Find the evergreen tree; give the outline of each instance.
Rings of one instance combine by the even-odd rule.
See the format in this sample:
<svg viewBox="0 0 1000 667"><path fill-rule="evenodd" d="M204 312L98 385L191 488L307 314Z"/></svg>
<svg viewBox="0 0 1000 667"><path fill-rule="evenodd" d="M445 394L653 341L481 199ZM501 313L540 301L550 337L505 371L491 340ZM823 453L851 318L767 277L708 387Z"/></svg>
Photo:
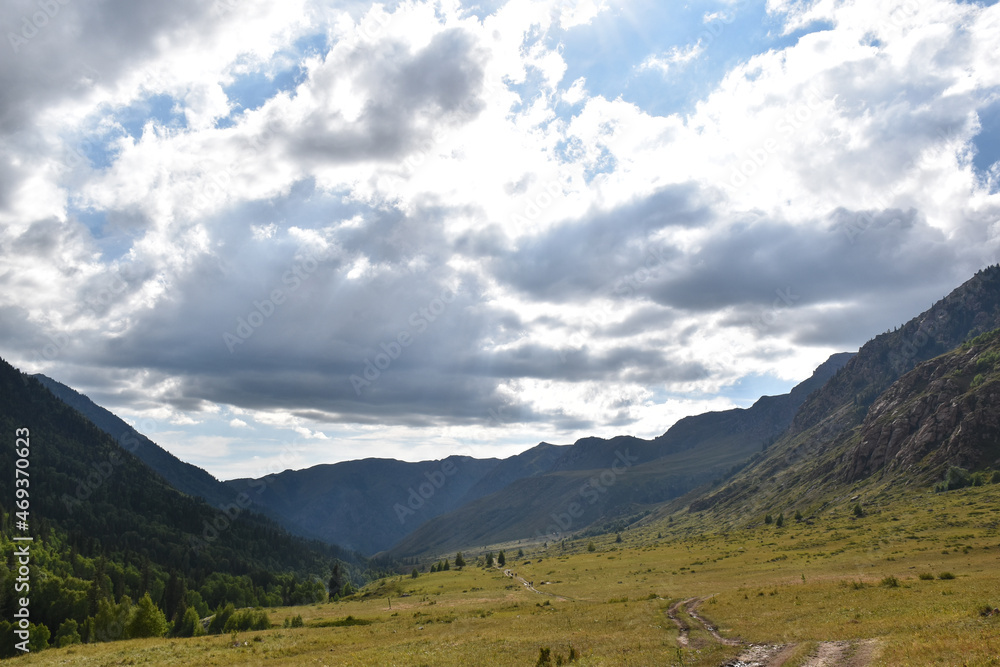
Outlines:
<svg viewBox="0 0 1000 667"><path fill-rule="evenodd" d="M328 583L329 595L330 600L338 599L341 595L345 579L341 566L339 562L335 562L333 566L330 578Z"/></svg>
<svg viewBox="0 0 1000 667"><path fill-rule="evenodd" d="M500 567L504 567L506 564L506 560L505 555L503 551L500 551L497 558L497 562Z"/></svg>
<svg viewBox="0 0 1000 667"><path fill-rule="evenodd" d="M75 619L70 618L66 620L60 625L53 642L57 647L64 647L73 644L81 643L82 639L78 631L79 627Z"/></svg>
<svg viewBox="0 0 1000 667"><path fill-rule="evenodd" d="M486 566L489 567L493 567L494 565L494 558L492 552L489 552L486 556Z"/></svg>
<svg viewBox="0 0 1000 667"><path fill-rule="evenodd" d="M455 566L458 568L465 567L466 563L461 552L458 552L455 558Z"/></svg>
<svg viewBox="0 0 1000 667"><path fill-rule="evenodd" d="M185 612L174 625L172 635L176 637L191 637L203 635L205 632L197 613L195 607L188 607Z"/></svg>
<svg viewBox="0 0 1000 667"><path fill-rule="evenodd" d="M162 637L166 632L168 627L166 618L162 611L152 602L150 596L147 592L137 603L133 614L127 627L127 633L130 638Z"/></svg>
<svg viewBox="0 0 1000 667"><path fill-rule="evenodd" d="M208 630L212 634L219 634L223 632L228 620L235 612L234 604L230 602L224 607L220 604L213 617ZM164 619L164 631L167 623Z"/></svg>

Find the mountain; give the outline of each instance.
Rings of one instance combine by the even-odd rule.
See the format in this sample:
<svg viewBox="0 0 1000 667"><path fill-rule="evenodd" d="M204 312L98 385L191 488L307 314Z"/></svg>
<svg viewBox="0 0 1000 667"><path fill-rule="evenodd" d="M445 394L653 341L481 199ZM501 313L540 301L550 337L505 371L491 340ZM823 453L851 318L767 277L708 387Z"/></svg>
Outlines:
<svg viewBox="0 0 1000 667"><path fill-rule="evenodd" d="M254 497L231 494L222 509L172 488L164 479L79 412L57 398L41 383L0 359L0 429L9 436L8 446L0 447L0 466L12 473L0 476L0 551L11 561L16 545L11 537L30 535L32 623L44 625L54 635L61 623L72 621L90 641L120 638L124 628L115 625L107 604L126 610L146 594L170 618L192 606L201 618L211 609L228 602L241 606L314 603L327 597L323 583L337 563L356 584L381 573L367 573L372 564L361 556L330 545L294 537L271 520L253 511ZM0 567L0 616L13 619L15 600L12 570ZM10 653L6 639L0 651Z"/></svg>
<svg viewBox="0 0 1000 667"><path fill-rule="evenodd" d="M440 461L407 462L375 458L314 466L303 470L289 470L266 477L268 492L260 495L260 501L269 513L301 532L369 555L386 549L423 522L455 507L468 495L472 487L500 462L496 459L478 459L462 456L452 456ZM266 481L253 479L237 479L225 482L232 494L247 492Z"/></svg>
<svg viewBox="0 0 1000 667"><path fill-rule="evenodd" d="M979 273L899 329L877 336L864 345L853 359L827 383L803 403L787 432L768 450L767 456L753 463L721 487L701 494L688 505L693 513L709 509L738 523L740 517L767 507L818 502L833 490L857 487L861 482L874 483L886 476L898 476L904 483L925 482L947 465L982 465L992 459L994 449L993 394L990 336L980 337L1000 327L1000 266L993 266Z"/></svg>
<svg viewBox="0 0 1000 667"><path fill-rule="evenodd" d="M555 541L566 535L603 521L615 523L682 495L703 484L725 476L770 443L789 426L799 406L853 357L848 352L834 355L815 370L812 376L784 395L761 398L750 408L708 413L681 419L663 435L651 440L625 436L581 439L571 446L559 448L545 443L530 451L533 456L553 459L547 471L518 479L451 512L432 519L396 544L387 554L399 558L431 555L506 541L533 538Z"/></svg>
<svg viewBox="0 0 1000 667"><path fill-rule="evenodd" d="M42 374L32 376L60 400L79 412L92 423L117 441L119 445L131 452L176 489L189 495L199 497L217 506L232 502L234 495L226 486L203 469L182 461L157 445L114 414L93 402L86 396Z"/></svg>

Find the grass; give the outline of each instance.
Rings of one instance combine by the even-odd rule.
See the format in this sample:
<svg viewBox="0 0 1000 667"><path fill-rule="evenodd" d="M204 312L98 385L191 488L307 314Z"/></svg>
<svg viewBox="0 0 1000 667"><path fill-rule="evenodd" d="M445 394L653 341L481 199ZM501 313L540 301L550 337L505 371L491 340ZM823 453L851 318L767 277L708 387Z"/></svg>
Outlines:
<svg viewBox="0 0 1000 667"><path fill-rule="evenodd" d="M680 614L691 628L688 648L677 648L677 629L664 613L673 602L697 596L706 598L697 613L714 623L723 635L755 643L797 644L786 665L804 664L819 641L875 639L877 647L872 665L1000 665L1000 616L982 616L982 609L1000 607L1000 526L993 510L1000 501L1000 486L991 485L944 492L896 489L865 502L865 517L854 517L852 502L845 501L819 512L802 508L807 521L786 521L783 528L763 524L721 532L702 532L699 524L706 517L680 512L670 523L662 519L625 532L619 545L612 534L559 545L520 544L527 556L510 567L544 593L536 594L497 571L474 567L375 583L365 593L390 591L390 597L361 595L335 603L270 611L272 622L301 614L305 626L228 635L180 639L141 640L53 649L19 659L21 664L294 665L534 665L543 646L564 657L573 646L582 665L719 665L736 656L741 648L722 646L684 612Z"/></svg>

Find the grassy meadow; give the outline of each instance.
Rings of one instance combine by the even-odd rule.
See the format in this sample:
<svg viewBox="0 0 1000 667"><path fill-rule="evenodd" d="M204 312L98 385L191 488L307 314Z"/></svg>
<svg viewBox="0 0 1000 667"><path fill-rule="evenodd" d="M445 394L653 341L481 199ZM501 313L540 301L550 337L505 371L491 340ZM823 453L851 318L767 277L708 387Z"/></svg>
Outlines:
<svg viewBox="0 0 1000 667"><path fill-rule="evenodd" d="M678 646L678 628L665 612L675 601L704 597L696 613L717 626L722 636L754 644L785 644L784 666L804 665L821 642L863 640L871 647L868 665L1000 665L1000 615L983 616L983 609L1000 607L1000 484L939 493L926 490L886 490L857 517L852 497L812 515L808 508L786 511L782 527L748 516L744 528L721 534L698 524L707 518L682 512L625 532L617 543L615 534L551 544L506 544L507 568L535 585L536 593L497 569L475 566L378 581L349 599L333 603L270 610L271 630L181 639L139 640L53 649L18 659L23 665L429 665L536 665L541 647L550 648L553 666L575 653L578 665L720 665L742 653L743 647L722 645L682 610L681 615L691 628L686 648ZM301 614L304 628L282 628L284 620ZM523 547L525 558L513 556Z"/></svg>

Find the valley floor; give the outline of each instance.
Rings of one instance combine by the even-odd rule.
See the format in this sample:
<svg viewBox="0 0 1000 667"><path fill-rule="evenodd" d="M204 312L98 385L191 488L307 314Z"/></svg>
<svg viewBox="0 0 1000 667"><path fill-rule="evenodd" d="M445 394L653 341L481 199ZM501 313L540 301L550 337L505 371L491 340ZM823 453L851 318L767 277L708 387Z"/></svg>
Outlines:
<svg viewBox="0 0 1000 667"><path fill-rule="evenodd" d="M850 499L800 521L789 519L780 528L747 518L755 526L722 534L695 532L697 517L681 512L671 524L662 521L625 533L621 544L611 536L588 540L552 545L523 545L525 558L509 558L505 569L474 567L383 581L365 588L366 597L319 605L269 610L272 624L301 613L305 627L186 639L139 640L47 650L18 660L23 665L302 665L504 665L529 667L538 663L541 648L551 649L551 665L577 654L579 665L654 665L808 667L931 665L1000 666L1000 614L986 613L1000 606L1000 484L934 494L926 490L900 491L866 505L866 516L854 517Z"/></svg>

